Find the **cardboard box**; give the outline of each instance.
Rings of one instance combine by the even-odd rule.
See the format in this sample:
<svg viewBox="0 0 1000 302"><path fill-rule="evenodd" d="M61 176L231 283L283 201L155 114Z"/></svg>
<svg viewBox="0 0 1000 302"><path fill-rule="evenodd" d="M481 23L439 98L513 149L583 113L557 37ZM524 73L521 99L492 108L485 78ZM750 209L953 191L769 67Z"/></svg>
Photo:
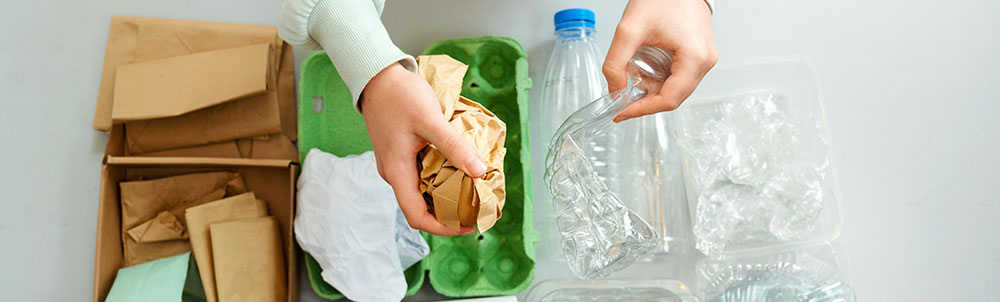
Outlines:
<svg viewBox="0 0 1000 302"><path fill-rule="evenodd" d="M294 143L297 139L297 123L295 111L294 62L290 46L278 37L276 26L270 26L140 17L114 16L111 21L94 121L94 129L110 132L102 167L95 261L93 301L104 301L124 260L119 183L127 180L151 179L196 172L222 171L239 172L248 191L267 203L268 211L278 224L286 268L287 302L297 301L297 248L293 235L293 224L298 155Z"/></svg>
<svg viewBox="0 0 1000 302"><path fill-rule="evenodd" d="M113 283L118 270L123 266L123 252L121 230L121 215L119 191L119 182L138 178L151 179L187 173L215 171L229 171L241 173L248 191L253 191L257 197L267 202L269 212L277 221L279 226L287 271L286 282L288 290L287 301L294 302L298 300L297 246L294 239L292 224L295 210L295 189L298 165L289 160L275 159L217 158L199 157L139 157L125 156L123 130L120 125L115 125L110 134L102 167L96 242L93 301L97 302L104 301Z"/></svg>

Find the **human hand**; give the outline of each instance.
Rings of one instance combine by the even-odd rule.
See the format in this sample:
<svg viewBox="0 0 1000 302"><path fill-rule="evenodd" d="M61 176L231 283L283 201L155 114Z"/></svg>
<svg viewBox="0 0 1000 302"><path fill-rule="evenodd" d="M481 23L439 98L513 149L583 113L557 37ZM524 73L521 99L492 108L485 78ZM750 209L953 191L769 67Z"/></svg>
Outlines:
<svg viewBox="0 0 1000 302"><path fill-rule="evenodd" d="M486 171L486 166L476 150L456 132L444 117L436 94L425 80L416 74L407 70L397 62L382 71L369 81L363 92L360 106L373 147L379 174L393 189L398 203L410 226L415 229L442 236L466 235L474 233L474 227L463 225L459 231L438 222L434 215L430 214L419 187L419 178L417 168L417 153L429 143L434 144L452 164L472 177L481 177Z"/></svg>
<svg viewBox="0 0 1000 302"><path fill-rule="evenodd" d="M615 33L603 67L603 72L607 80L610 92L621 89L627 85L627 67L630 59L639 47L645 45L657 47L673 52L671 74L665 81L660 91L654 95L648 95L641 100L632 104L613 120L619 122L632 118L654 113L674 110L691 94L704 76L715 64L718 57L713 37L710 9L704 0L631 0L627 5Z"/></svg>

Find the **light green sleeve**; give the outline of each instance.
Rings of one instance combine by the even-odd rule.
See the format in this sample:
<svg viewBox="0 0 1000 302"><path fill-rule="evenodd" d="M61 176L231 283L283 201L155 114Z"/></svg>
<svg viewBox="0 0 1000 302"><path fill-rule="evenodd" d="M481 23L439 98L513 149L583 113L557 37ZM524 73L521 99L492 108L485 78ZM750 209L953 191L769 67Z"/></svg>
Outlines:
<svg viewBox="0 0 1000 302"><path fill-rule="evenodd" d="M385 0L286 0L280 12L278 30L280 36L292 45L309 49L324 49L351 92L356 110L360 110L358 100L367 83L384 68L396 62L400 62L402 66L412 71L416 72L416 63L413 57L400 50L391 40L379 17Z"/></svg>

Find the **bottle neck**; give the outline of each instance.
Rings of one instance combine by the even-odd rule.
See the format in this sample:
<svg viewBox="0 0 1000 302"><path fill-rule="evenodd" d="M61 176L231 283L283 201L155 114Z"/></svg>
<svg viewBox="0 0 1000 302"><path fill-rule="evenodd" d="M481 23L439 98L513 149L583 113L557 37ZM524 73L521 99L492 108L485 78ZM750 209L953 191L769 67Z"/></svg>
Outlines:
<svg viewBox="0 0 1000 302"><path fill-rule="evenodd" d="M592 40L596 32L594 28L586 27L568 27L555 31L556 38L562 41L587 41Z"/></svg>

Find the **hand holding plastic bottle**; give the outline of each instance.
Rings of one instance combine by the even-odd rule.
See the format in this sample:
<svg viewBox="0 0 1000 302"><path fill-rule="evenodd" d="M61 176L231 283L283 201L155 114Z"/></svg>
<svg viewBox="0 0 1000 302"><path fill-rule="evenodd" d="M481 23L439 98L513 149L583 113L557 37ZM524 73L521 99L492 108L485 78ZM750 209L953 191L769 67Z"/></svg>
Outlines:
<svg viewBox="0 0 1000 302"><path fill-rule="evenodd" d="M459 232L442 224L430 213L418 187L417 153L429 143L433 143L454 164L468 175L478 177L486 173L486 167L476 150L462 137L458 134L441 113L440 104L435 93L427 82L418 75L404 68L397 62L379 72L366 86L360 104L367 129L372 142L379 175L392 187L399 205L410 226L415 229L442 236L466 235L474 233L473 227L463 226Z"/></svg>
<svg viewBox="0 0 1000 302"><path fill-rule="evenodd" d="M632 104L615 118L615 122L658 112L674 110L691 94L704 76L715 65L718 56L712 31L710 7L702 0L631 0L628 4L617 27L607 56L603 66L603 72L607 80L609 91L618 91L627 85L627 67L630 59L639 47L645 45L657 47L671 52L673 56L671 75L664 83L660 91Z"/></svg>

